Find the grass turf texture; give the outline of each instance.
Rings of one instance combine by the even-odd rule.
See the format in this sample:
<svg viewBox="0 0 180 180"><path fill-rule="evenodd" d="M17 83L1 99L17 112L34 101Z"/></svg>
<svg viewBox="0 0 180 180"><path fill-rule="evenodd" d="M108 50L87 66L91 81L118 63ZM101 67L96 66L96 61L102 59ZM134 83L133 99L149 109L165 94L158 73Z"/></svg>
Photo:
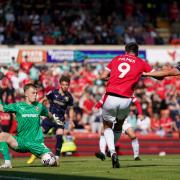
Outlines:
<svg viewBox="0 0 180 180"><path fill-rule="evenodd" d="M53 180L71 180L101 180L99 179L108 180L112 180L116 179L121 180L176 180L180 179L180 155L169 155L161 157L154 155L154 156L151 155L147 156L141 156L143 161L134 161L131 156L120 156L121 169L113 169L112 167L110 158L106 158L106 161L101 161L94 157L62 157L60 167L42 167L40 161L41 160L37 160L31 165L27 165L26 162L27 158L17 158L13 159L13 169L0 169L0 180Z"/></svg>

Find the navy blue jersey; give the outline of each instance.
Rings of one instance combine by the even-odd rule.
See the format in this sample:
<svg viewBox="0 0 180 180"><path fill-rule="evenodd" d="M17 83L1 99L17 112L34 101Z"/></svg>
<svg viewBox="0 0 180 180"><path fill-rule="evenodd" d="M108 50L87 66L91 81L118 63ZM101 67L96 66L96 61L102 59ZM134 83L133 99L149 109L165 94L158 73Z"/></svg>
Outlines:
<svg viewBox="0 0 180 180"><path fill-rule="evenodd" d="M68 92L65 92L64 95L61 94L57 88L56 90L54 90L47 94L47 96L46 96L50 103L50 109L49 109L52 114L54 114L59 117L61 121L64 121L65 120L64 116L67 108L69 106L73 106L73 99L72 95Z"/></svg>

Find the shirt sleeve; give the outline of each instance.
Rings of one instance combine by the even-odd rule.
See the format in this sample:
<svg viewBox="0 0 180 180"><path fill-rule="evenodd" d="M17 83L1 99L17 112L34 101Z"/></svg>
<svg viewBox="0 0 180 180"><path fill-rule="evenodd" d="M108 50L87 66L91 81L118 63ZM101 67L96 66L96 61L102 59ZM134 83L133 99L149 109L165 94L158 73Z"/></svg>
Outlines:
<svg viewBox="0 0 180 180"><path fill-rule="evenodd" d="M13 104L4 105L3 108L4 112L8 112L15 113L17 112L17 104L15 103L11 103Z"/></svg>
<svg viewBox="0 0 180 180"><path fill-rule="evenodd" d="M49 117L48 116L48 110L42 103L42 110L40 115L43 116Z"/></svg>
<svg viewBox="0 0 180 180"><path fill-rule="evenodd" d="M53 101L53 95L54 97L53 93L54 95L53 91L50 91L49 94L48 92L46 96L48 100Z"/></svg>
<svg viewBox="0 0 180 180"><path fill-rule="evenodd" d="M115 58L113 59L109 62L105 68L106 70L111 71L113 62Z"/></svg>
<svg viewBox="0 0 180 180"><path fill-rule="evenodd" d="M153 70L151 66L145 61L144 62L144 67L143 65L144 69L144 72L151 72Z"/></svg>
<svg viewBox="0 0 180 180"><path fill-rule="evenodd" d="M142 108L140 102L136 99L138 98L134 98L133 101L133 102L135 105L137 109L138 115L142 115Z"/></svg>

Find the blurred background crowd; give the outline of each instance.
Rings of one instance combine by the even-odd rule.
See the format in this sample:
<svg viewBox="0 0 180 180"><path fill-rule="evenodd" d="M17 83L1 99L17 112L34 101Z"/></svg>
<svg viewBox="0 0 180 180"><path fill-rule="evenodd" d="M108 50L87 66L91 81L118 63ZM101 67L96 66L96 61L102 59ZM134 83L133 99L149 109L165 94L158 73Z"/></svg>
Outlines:
<svg viewBox="0 0 180 180"><path fill-rule="evenodd" d="M5 103L11 103L23 100L23 85L29 82L35 82L38 86L39 91L38 98L40 101L46 94L46 93L55 88L59 88L59 79L61 75L69 75L71 78L70 91L74 98L74 112L75 110L74 121L75 126L73 129L74 131L89 132L99 132L101 127L101 109L97 110L94 110L94 106L101 98L105 91L105 83L98 79L99 74L103 71L105 64L101 63L95 64L86 63L78 64L77 62L69 63L65 61L61 64L56 64L48 65L44 64L38 65L26 61L19 64L14 62L6 66L1 66L0 71L0 99ZM180 77L168 77L161 81L150 78L142 78L137 85L135 95L141 106L142 115L139 119L138 108L133 103L128 118L135 130L145 135L152 132L161 136L168 135L172 135L173 132L177 131L180 126ZM13 114L1 113L0 114L2 129L5 131L16 132L16 125ZM155 63L153 68L157 69L161 66ZM171 68L171 64L166 64L165 68ZM68 120L68 111L67 113L67 122Z"/></svg>
<svg viewBox="0 0 180 180"><path fill-rule="evenodd" d="M135 41L139 44L157 45L158 44L180 44L180 5L179 1L161 0L156 1L152 0L142 1L144 0L120 0L73 0L69 1L63 0L59 1L53 0L0 0L0 44L6 44L10 45L19 44L33 44L38 45L49 44L122 44Z"/></svg>

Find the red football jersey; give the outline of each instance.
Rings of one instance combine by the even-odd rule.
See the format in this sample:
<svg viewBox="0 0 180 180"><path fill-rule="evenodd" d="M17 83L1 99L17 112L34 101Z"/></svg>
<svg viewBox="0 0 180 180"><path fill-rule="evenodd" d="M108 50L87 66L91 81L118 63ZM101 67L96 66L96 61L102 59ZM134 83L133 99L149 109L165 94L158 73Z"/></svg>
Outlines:
<svg viewBox="0 0 180 180"><path fill-rule="evenodd" d="M109 92L117 94L123 96L128 97L132 97L134 90L136 84L140 78L143 72L150 72L152 69L150 65L147 62L140 58L133 55L126 54L124 55L118 56L113 59L107 66L106 69L110 71L110 77L108 83L107 82L106 92Z"/></svg>

